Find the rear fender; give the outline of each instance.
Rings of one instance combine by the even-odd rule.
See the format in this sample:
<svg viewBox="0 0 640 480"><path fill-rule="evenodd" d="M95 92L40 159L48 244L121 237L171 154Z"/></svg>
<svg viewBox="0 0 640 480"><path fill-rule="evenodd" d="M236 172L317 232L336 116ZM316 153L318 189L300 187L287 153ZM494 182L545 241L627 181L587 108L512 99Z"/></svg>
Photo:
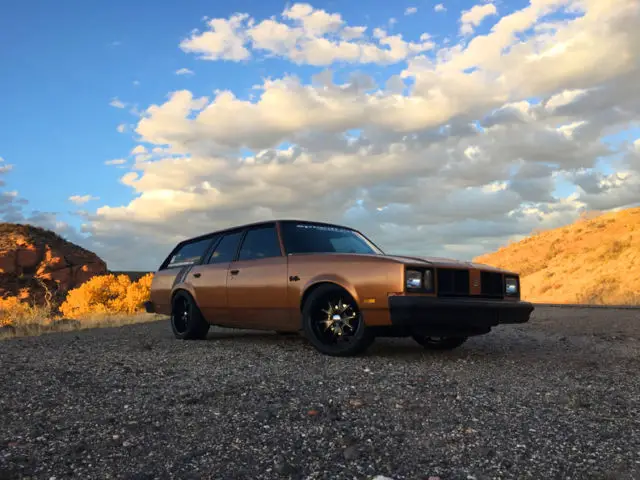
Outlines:
<svg viewBox="0 0 640 480"><path fill-rule="evenodd" d="M188 278L188 274L194 266L192 265L190 266L186 266L180 269L174 279L173 284L171 290L171 303L173 303L173 299L178 290L182 290L187 291L194 299L197 303L197 300L194 287L188 282L185 280Z"/></svg>
<svg viewBox="0 0 640 480"><path fill-rule="evenodd" d="M198 301L198 300L196 296L195 290L191 284L187 283L180 283L176 285L175 285L171 293L171 301L173 302L174 297L178 291L185 291L189 293L193 298L197 305Z"/></svg>

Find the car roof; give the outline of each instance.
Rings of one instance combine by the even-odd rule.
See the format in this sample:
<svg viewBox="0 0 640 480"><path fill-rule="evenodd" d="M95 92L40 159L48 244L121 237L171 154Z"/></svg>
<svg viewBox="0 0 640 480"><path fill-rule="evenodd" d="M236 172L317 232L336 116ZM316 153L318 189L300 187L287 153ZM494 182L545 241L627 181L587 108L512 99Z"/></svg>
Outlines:
<svg viewBox="0 0 640 480"><path fill-rule="evenodd" d="M181 241L178 245L194 242L205 239L212 236L221 234L232 231L272 224L277 223L303 223L337 227L356 231L353 228L338 224L312 220L304 220L283 218L281 219L274 219L255 222L232 226L203 234L198 236L187 238Z"/></svg>

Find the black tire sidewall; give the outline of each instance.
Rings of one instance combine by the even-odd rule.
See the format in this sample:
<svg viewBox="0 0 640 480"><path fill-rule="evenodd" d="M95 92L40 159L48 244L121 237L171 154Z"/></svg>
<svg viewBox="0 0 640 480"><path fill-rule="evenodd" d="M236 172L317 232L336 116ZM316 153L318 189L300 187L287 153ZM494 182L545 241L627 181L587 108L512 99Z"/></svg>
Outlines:
<svg viewBox="0 0 640 480"><path fill-rule="evenodd" d="M324 354L332 356L352 356L361 353L368 348L373 341L373 336L370 330L365 326L363 313L359 308L349 293L342 288L336 285L322 285L313 291L303 306L302 313L302 324L304 335L317 350ZM312 325L312 313L318 306L318 302L322 299L333 294L346 296L358 309L360 316L357 330L351 343L347 345L329 345L321 341L317 336Z"/></svg>
<svg viewBox="0 0 640 480"><path fill-rule="evenodd" d="M429 336L421 335L412 335L412 338L418 343L426 349L431 350L451 350L456 348L460 346L467 341L468 337L464 336L460 337L448 337L437 343L430 343L425 340Z"/></svg>
<svg viewBox="0 0 640 480"><path fill-rule="evenodd" d="M181 339L195 339L204 337L209 328L201 314L193 298L188 293L178 292L174 297L172 301L172 306L171 319L170 321L172 330L176 338ZM174 321L175 315L174 311L176 302L183 300L186 301L189 311L189 319L186 330L184 332L180 332L176 329Z"/></svg>
<svg viewBox="0 0 640 480"><path fill-rule="evenodd" d="M189 324L184 332L178 331L175 324L175 319L176 313L175 311L177 303L186 300L190 310L192 310L191 299L182 293L178 292L174 297L172 301L172 306L171 317L170 321L172 330L176 338L182 339L186 338L190 329L191 317L191 311L189 312L190 320Z"/></svg>

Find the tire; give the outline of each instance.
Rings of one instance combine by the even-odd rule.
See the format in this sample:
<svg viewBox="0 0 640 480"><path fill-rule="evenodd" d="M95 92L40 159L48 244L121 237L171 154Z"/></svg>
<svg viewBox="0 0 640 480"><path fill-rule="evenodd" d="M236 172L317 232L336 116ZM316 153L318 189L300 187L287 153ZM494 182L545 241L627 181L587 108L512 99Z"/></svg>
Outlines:
<svg viewBox="0 0 640 480"><path fill-rule="evenodd" d="M320 286L313 291L303 306L302 313L302 324L304 335L318 351L326 355L344 357L357 355L364 352L373 342L375 337L365 325L360 311L356 303L344 289L336 285L329 284ZM336 309L330 307L332 306L340 306Z"/></svg>
<svg viewBox="0 0 640 480"><path fill-rule="evenodd" d="M200 340L205 339L210 328L210 324L206 322L195 302L189 293L180 291L175 296L172 302L171 323L172 330L176 338L183 340Z"/></svg>
<svg viewBox="0 0 640 480"><path fill-rule="evenodd" d="M412 334L412 338L418 343L428 350L451 350L457 348L467 341L468 337L464 336L460 337L432 337L424 335Z"/></svg>

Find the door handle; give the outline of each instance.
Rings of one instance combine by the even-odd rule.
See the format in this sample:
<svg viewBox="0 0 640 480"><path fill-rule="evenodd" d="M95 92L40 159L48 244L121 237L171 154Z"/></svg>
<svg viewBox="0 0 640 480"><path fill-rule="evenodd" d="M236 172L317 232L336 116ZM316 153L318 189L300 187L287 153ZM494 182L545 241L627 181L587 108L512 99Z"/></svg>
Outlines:
<svg viewBox="0 0 640 480"><path fill-rule="evenodd" d="M239 272L239 270L237 269L233 269L235 270L230 270L230 274L233 275L237 275Z"/></svg>
<svg viewBox="0 0 640 480"><path fill-rule="evenodd" d="M298 281L300 280L299 276L295 275L289 277L289 280L293 282L294 281Z"/></svg>
<svg viewBox="0 0 640 480"><path fill-rule="evenodd" d="M193 275L194 277L199 278L201 275L201 273L193 273Z"/></svg>

